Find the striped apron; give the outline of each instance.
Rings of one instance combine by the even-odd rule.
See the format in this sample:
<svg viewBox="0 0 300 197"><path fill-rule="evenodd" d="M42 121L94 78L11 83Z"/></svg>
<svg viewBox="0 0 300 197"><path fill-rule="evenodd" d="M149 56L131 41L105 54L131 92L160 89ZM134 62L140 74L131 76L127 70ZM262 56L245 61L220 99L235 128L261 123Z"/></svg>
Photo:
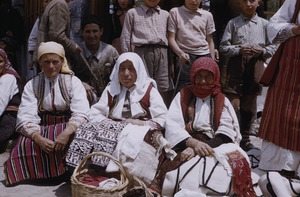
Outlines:
<svg viewBox="0 0 300 197"><path fill-rule="evenodd" d="M288 40L285 45L279 64L279 71L272 85L269 87L263 112L258 136L267 141L269 141L283 148L295 151L300 151L300 36L296 36Z"/></svg>

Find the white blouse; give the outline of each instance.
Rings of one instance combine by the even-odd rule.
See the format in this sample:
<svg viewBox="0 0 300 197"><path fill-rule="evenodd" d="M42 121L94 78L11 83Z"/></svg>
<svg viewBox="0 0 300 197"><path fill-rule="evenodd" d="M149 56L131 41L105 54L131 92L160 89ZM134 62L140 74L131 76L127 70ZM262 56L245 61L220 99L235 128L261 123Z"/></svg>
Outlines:
<svg viewBox="0 0 300 197"><path fill-rule="evenodd" d="M268 29L268 37L271 43L277 44L283 42L289 38L293 36L296 36L292 33L292 29L296 24L300 24L300 14L298 13L295 24L292 24L291 22L295 9L296 1L298 0L286 0L280 8L273 16L270 20L269 22Z"/></svg>
<svg viewBox="0 0 300 197"><path fill-rule="evenodd" d="M35 96L33 80L30 80L25 86L18 112L17 119L17 125L16 127L19 132L26 136L28 136L35 131L39 131L41 119L38 114L38 100L36 96ZM71 117L68 122L77 127L88 120L89 104L87 99L86 92L80 80L75 76L71 76L71 82L70 89L67 88L69 92L70 98L70 105ZM57 111L64 112L68 107L67 103L64 99L61 92L58 81L58 77L50 80L45 76L45 84L44 97L42 100L41 109L47 111Z"/></svg>
<svg viewBox="0 0 300 197"><path fill-rule="evenodd" d="M0 78L0 116L2 115L6 108L7 108L8 104L13 97L13 96L19 92L19 90L16 78L11 74L5 74L1 77Z"/></svg>
<svg viewBox="0 0 300 197"><path fill-rule="evenodd" d="M151 90L150 95L150 105L149 110L153 121L157 123L162 127L164 127L166 115L167 113L167 109L162 98L161 97L157 89L153 87ZM107 86L103 92L101 97L98 103L97 103L91 107L90 116L90 121L94 122L98 122L104 119L108 118L109 113L108 98L108 92L109 86ZM116 119L123 119L122 116L122 110L124 103L126 92L128 89L122 86L121 90L120 94L119 94L117 103L115 107L112 112L112 117ZM143 115L144 115L144 110L141 105L140 102L133 102L132 95L130 95L130 102L132 118L138 118Z"/></svg>
<svg viewBox="0 0 300 197"><path fill-rule="evenodd" d="M227 98L225 98L223 110L221 115L218 129L214 132L211 127L210 120L211 107L210 106L210 96L202 99L200 98L196 98L195 109L195 119L193 123L193 128L196 130L204 130L208 132L206 133L209 137L213 137L217 134L223 134L231 138L234 143L239 144L241 137L238 120L236 116L235 112L232 106ZM173 148L176 145L186 138L191 137L189 133L185 129L185 123L184 118L182 112L180 91L175 97L171 104L166 120L166 132L165 134L166 138L170 143Z"/></svg>

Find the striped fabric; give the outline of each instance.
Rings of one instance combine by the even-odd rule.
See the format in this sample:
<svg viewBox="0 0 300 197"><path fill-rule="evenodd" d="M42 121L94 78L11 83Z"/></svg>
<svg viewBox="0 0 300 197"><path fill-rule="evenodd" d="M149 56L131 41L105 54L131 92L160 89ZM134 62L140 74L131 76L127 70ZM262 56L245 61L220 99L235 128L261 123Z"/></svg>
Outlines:
<svg viewBox="0 0 300 197"><path fill-rule="evenodd" d="M286 42L284 50L279 65L279 71L275 81L269 88L261 121L259 132L259 137L271 142L281 147L294 151L300 151L300 36L292 38Z"/></svg>
<svg viewBox="0 0 300 197"><path fill-rule="evenodd" d="M63 152L54 152L49 154L45 153L42 149L29 138L22 135L20 135L16 145L7 161L4 163L6 178L6 184L8 185L16 183L24 180L31 179L47 178L56 177L63 174L66 170L65 164L64 160L68 146ZM52 124L41 126L41 130L40 132L42 136L49 139L54 141L59 134L65 129L67 125L68 117L62 116L45 115L41 118Z"/></svg>
<svg viewBox="0 0 300 197"><path fill-rule="evenodd" d="M130 92L128 89L126 92L123 108L122 111L122 117L125 118L130 118L132 116L131 112L130 97Z"/></svg>

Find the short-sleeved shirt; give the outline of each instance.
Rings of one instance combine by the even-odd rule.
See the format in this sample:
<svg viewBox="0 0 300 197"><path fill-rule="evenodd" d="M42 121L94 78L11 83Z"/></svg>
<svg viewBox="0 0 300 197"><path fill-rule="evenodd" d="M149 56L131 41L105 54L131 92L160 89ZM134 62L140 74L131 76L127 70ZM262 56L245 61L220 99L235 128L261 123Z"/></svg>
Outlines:
<svg viewBox="0 0 300 197"><path fill-rule="evenodd" d="M126 52L131 51L131 45L138 46L153 44L156 44L164 46L168 46L167 33L167 26L169 13L167 11L163 10L158 6L154 8L150 8L143 4L141 6L134 8L130 9L127 13L125 19L123 28L121 36L121 44L122 52Z"/></svg>
<svg viewBox="0 0 300 197"><path fill-rule="evenodd" d="M190 53L196 55L204 55L210 53L209 49L209 45L206 39L207 35L212 34L215 30L215 26L212 14L208 11L201 9L195 10L190 10L184 6L180 6L182 7L177 7L170 10L170 15L168 21L168 30L176 35L175 39L180 49L187 53Z"/></svg>

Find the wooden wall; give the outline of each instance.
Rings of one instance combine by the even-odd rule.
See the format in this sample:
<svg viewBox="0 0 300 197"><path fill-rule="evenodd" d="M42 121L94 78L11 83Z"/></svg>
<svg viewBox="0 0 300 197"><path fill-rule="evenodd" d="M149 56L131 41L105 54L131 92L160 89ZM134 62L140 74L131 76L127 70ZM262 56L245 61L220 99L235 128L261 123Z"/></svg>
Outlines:
<svg viewBox="0 0 300 197"><path fill-rule="evenodd" d="M42 11L42 1L40 0L25 0L25 10L24 15L25 27L25 31L29 34L35 22L39 15L41 15Z"/></svg>

